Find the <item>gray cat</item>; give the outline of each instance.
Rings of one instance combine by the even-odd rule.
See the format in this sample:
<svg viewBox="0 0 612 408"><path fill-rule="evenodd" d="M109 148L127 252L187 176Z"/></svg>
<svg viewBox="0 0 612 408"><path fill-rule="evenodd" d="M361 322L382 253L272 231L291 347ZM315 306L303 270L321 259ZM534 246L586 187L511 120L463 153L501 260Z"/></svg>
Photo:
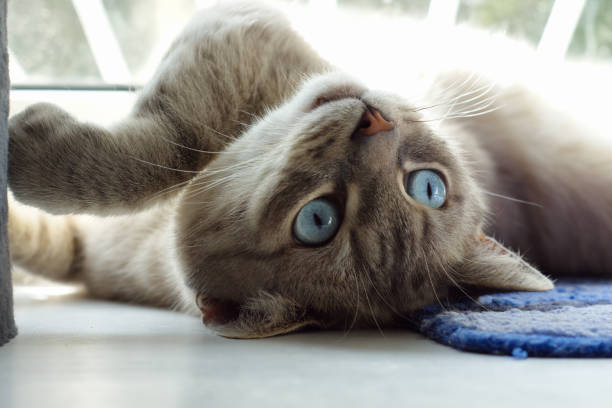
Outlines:
<svg viewBox="0 0 612 408"><path fill-rule="evenodd" d="M93 296L158 305L204 316L204 322L223 336L247 338L276 335L307 326L343 328L402 324L411 311L446 297L452 288L470 285L513 290L549 290L553 283L509 248L523 251L545 274L611 274L612 254L607 248L612 232L612 160L595 145L578 144L582 129L545 106L523 89L494 87L498 107L485 114L450 115L435 129L430 118L448 111L448 104L468 106L476 89L490 89L484 80L460 71L439 77L431 92L437 99L430 105L414 105L397 96L368 89L319 57L276 12L245 3L208 9L196 17L173 44L150 83L143 90L130 116L110 130L77 121L58 107L37 103L10 120L9 183L15 199L43 210L11 201L9 230L13 260L32 271L58 280L82 280Z"/></svg>

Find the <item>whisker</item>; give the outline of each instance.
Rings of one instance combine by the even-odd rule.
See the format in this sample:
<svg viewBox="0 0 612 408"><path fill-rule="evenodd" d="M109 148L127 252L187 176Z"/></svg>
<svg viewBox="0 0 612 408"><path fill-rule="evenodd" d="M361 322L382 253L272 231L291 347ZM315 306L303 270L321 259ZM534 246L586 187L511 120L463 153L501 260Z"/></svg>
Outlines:
<svg viewBox="0 0 612 408"><path fill-rule="evenodd" d="M173 171L185 173L198 174L202 172L198 170L187 170L174 168L155 163L151 162L138 158L134 156L128 156L128 157L142 163L165 169L171 171Z"/></svg>
<svg viewBox="0 0 612 408"><path fill-rule="evenodd" d="M457 79L452 81L449 85L442 89L438 90L436 90L436 94L440 95L441 94L446 94L449 90L454 88L459 89L470 82L474 77L476 75L476 71L472 71L460 84L456 85L457 81L458 82L462 80L458 77ZM478 78L472 82L475 83L481 78L482 74L478 72Z"/></svg>
<svg viewBox="0 0 612 408"><path fill-rule="evenodd" d="M410 120L410 122L420 123L424 123L440 121L451 119L457 119L475 117L480 116L497 111L505 107L507 105L500 105L488 110L472 114L464 114L462 115L458 114L454 114L448 117L443 117L430 119L414 120Z"/></svg>
<svg viewBox="0 0 612 408"><path fill-rule="evenodd" d="M261 119L259 118L261 117L257 115L252 113L245 110L239 110L239 112L246 114L252 117L257 120Z"/></svg>
<svg viewBox="0 0 612 408"><path fill-rule="evenodd" d="M471 106L465 108L470 110L464 110L452 113L454 115L464 115L473 113L485 110L491 106L496 103L497 99L496 95L492 95L479 101Z"/></svg>
<svg viewBox="0 0 612 408"><path fill-rule="evenodd" d="M382 295L379 290L374 283L371 277L367 272L365 275L368 279L372 287L379 298L391 311L393 313L402 319L405 320L412 322L414 320L412 319L411 319L407 316L397 311L397 309L383 296Z"/></svg>
<svg viewBox="0 0 612 408"><path fill-rule="evenodd" d="M446 105L452 103L457 103L458 105L462 105L477 100L481 98L488 93L494 88L496 84L494 83L490 85L485 85L477 89L473 90L469 90L465 93L454 96L447 100L431 105L414 109L413 111L420 111L433 108L440 106ZM461 98L467 97L484 89L484 91L470 98L465 100L461 100Z"/></svg>
<svg viewBox="0 0 612 408"><path fill-rule="evenodd" d="M357 296L356 299L355 309L352 321L346 332L344 333L343 338L346 338L356 324L359 312L360 304L360 289L358 280L357 275L355 271L353 271L352 275L354 279L357 288L356 293Z"/></svg>
<svg viewBox="0 0 612 408"><path fill-rule="evenodd" d="M194 171L175 169L149 162L133 157L136 160L141 162L170 170L193 173L206 174L216 174L239 169L257 160L257 158L253 158L228 167L214 170L209 170L205 169L198 171ZM147 199L147 202L154 201L164 194L170 194L190 183L194 179L190 178L190 179L183 181L159 191ZM194 183L194 187L206 184L206 180L201 180ZM221 180L225 180L230 179L232 175L213 181L209 184L216 183ZM204 191L199 188L190 192L190 195L196 194L202 191Z"/></svg>
<svg viewBox="0 0 612 408"><path fill-rule="evenodd" d="M364 295L366 299L372 318L382 337L385 337L384 333L376 318L376 316L373 309L367 293L367 289L365 285L361 282L364 291Z"/></svg>
<svg viewBox="0 0 612 408"><path fill-rule="evenodd" d="M499 105L489 109L471 114L459 113L454 115L449 118L451 119L457 119L475 117L481 116L497 111L506 107L508 105Z"/></svg>
<svg viewBox="0 0 612 408"><path fill-rule="evenodd" d="M436 291L431 274L425 253L422 249L421 251L422 253L425 266L429 280L434 296L436 300L440 306L444 311L448 311L439 297Z"/></svg>
<svg viewBox="0 0 612 408"><path fill-rule="evenodd" d="M235 139L237 138L223 133L205 124L201 124L201 126L203 126L209 130L231 141L237 140Z"/></svg>
<svg viewBox="0 0 612 408"><path fill-rule="evenodd" d="M174 185L161 190L149 197L146 202L148 203L152 201L155 201L162 196L166 194L171 194L175 192L186 185L187 184L193 180L189 179L178 183Z"/></svg>
<svg viewBox="0 0 612 408"><path fill-rule="evenodd" d="M182 148L192 151L209 154L216 154L221 152L215 152L202 150L186 146L166 138L162 136L160 136L163 140L169 143Z"/></svg>
<svg viewBox="0 0 612 408"><path fill-rule="evenodd" d="M245 128L247 128L251 126L253 124L249 124L238 120L232 119L230 120L233 122L241 125Z"/></svg>
<svg viewBox="0 0 612 408"><path fill-rule="evenodd" d="M490 85L486 85L474 91L475 92L477 92L484 88L484 92L478 93L470 98L466 99L462 99L466 96L468 96L473 93L459 95L455 98L461 99L461 101L460 102L461 105L464 104L479 100L483 100L482 99L485 95L489 94L490 91L496 87L496 83L491 83ZM488 97L486 98L496 97L496 95L495 94Z"/></svg>
<svg viewBox="0 0 612 408"><path fill-rule="evenodd" d="M482 308L483 310L490 311L490 309L479 301L479 300L471 296L453 277L451 273L449 273L441 262L438 262L438 265L442 270L445 275L456 288L460 290L461 293L473 302ZM449 264L448 267L453 273L457 274ZM441 259L438 255L436 258Z"/></svg>
<svg viewBox="0 0 612 408"><path fill-rule="evenodd" d="M202 173L208 175L210 175L222 173L239 168L243 165L249 164L256 161L260 160L260 156L256 156L251 158L234 164L229 166L217 168L218 169L208 169L206 168L200 171Z"/></svg>
<svg viewBox="0 0 612 408"><path fill-rule="evenodd" d="M441 126L447 118L449 118L453 109L455 108L455 102L448 107L448 108L442 119L439 123L438 126Z"/></svg>
<svg viewBox="0 0 612 408"><path fill-rule="evenodd" d="M238 173L233 173L226 176L210 181L204 179L194 183L194 188L189 191L188 195L193 196L198 194L209 190L232 179L242 177L242 174ZM226 168L225 171L234 170L241 170L242 168L247 167L251 162L247 161L239 164L240 165L231 166L231 168Z"/></svg>
<svg viewBox="0 0 612 408"><path fill-rule="evenodd" d="M491 192L490 191L482 190L484 194L503 199L510 201L542 208L544 208L543 205L534 202L523 200L500 194Z"/></svg>

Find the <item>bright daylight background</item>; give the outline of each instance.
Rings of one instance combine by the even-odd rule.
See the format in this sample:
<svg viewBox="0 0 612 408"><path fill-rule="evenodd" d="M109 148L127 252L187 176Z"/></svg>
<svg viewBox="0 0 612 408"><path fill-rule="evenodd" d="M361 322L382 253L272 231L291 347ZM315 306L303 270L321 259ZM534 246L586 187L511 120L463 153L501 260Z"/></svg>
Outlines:
<svg viewBox="0 0 612 408"><path fill-rule="evenodd" d="M287 9L297 28L324 53L346 60L342 54L357 52L360 58L384 58L377 50L360 49L358 40L366 36L380 43L392 43L396 51L414 55L409 48L401 47L402 42L425 42L445 37L453 25L468 25L515 38L538 47L541 53L551 58L611 59L612 55L612 0L334 0L299 1L276 1ZM170 42L195 11L215 2L203 0L8 0L8 37L11 54L11 73L14 86L49 87L119 85L140 85L148 79ZM409 38L407 34L413 34L412 21L423 21L436 27L434 38L423 36Z"/></svg>
<svg viewBox="0 0 612 408"><path fill-rule="evenodd" d="M306 0L276 1L276 5L285 9L297 29L326 57L356 76L370 81L371 85L403 91L398 79L458 60L477 65L480 69L488 64L497 64L496 70L539 70L547 72L541 76L546 79L562 59L612 61L612 0ZM8 35L12 84L15 89L134 89L146 82L172 40L194 12L215 2L207 0L8 0ZM526 57L520 56L508 63L508 54L524 52L518 44L499 46L501 36L510 37L537 50L539 61L535 66L521 63ZM476 34L465 27L471 27L495 36Z"/></svg>

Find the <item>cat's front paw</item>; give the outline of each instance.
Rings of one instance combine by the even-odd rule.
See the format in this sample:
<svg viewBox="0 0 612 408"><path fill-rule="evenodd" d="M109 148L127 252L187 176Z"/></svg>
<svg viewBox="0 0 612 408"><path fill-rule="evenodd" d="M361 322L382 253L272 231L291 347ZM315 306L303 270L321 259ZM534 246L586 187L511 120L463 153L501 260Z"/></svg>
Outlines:
<svg viewBox="0 0 612 408"><path fill-rule="evenodd" d="M9 154L8 179L10 188L18 199L29 204L38 205L47 198L48 188L54 184L53 177L50 176L49 170L65 157L59 147L58 140L64 138L67 132L74 124L74 119L67 113L57 106L46 103L39 103L29 107L22 112L10 118L9 123Z"/></svg>
<svg viewBox="0 0 612 408"><path fill-rule="evenodd" d="M32 143L36 143L42 140L46 140L54 135L58 133L58 128L65 124L73 122L72 117L66 112L60 108L50 103L38 103L28 107L23 111L11 117L9 121L9 130L11 145L15 148L20 148L24 146L28 146L32 147Z"/></svg>

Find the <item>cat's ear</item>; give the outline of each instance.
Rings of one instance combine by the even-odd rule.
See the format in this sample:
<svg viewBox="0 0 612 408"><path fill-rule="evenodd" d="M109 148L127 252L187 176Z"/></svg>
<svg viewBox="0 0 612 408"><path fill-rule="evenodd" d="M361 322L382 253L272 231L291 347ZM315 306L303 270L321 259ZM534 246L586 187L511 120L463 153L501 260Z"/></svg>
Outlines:
<svg viewBox="0 0 612 408"><path fill-rule="evenodd" d="M536 269L523 260L521 256L508 249L491 237L481 234L475 238L471 252L457 273L456 279L462 283L472 285L496 289L530 291L546 291L554 288L553 282Z"/></svg>
<svg viewBox="0 0 612 408"><path fill-rule="evenodd" d="M251 298L242 304L229 301L208 298L198 294L197 303L203 315L203 320L206 325L222 336L232 338L264 338L289 333L305 327L319 326L317 321L307 316L305 310L294 302L284 297L266 292L261 292L256 296Z"/></svg>

